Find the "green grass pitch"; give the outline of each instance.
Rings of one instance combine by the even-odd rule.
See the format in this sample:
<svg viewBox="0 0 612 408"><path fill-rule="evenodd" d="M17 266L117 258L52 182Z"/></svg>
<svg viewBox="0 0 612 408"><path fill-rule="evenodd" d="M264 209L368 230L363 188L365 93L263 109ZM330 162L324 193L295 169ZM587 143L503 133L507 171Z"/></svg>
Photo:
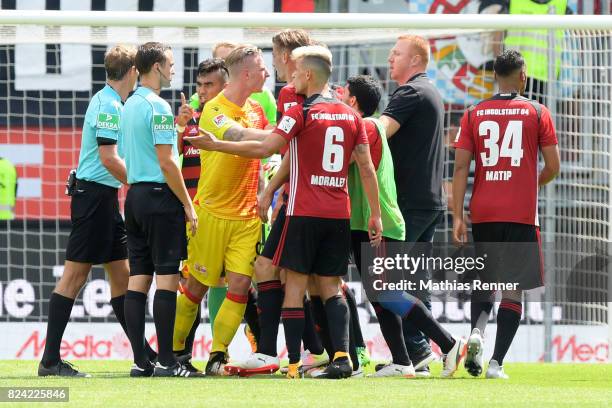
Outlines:
<svg viewBox="0 0 612 408"><path fill-rule="evenodd" d="M612 406L612 365L546 364L508 363L505 370L511 377L509 381L472 378L461 368L453 379L438 379L442 364L437 363L432 366L433 375L432 379L374 378L356 378L348 380L323 380L309 379L290 381L279 375L253 378L162 379L158 378L132 379L128 376L130 363L126 361L79 361L75 363L79 369L90 373L94 377L89 379L36 378L37 361L0 361L0 386L36 387L69 386L69 404L51 403L52 407L67 405L82 407L210 407L218 408L233 407L381 407L388 406L409 407L523 407L561 407ZM34 405L19 403L0 403L0 408L11 405L21 407ZM201 368L202 362L195 362ZM366 371L372 371L371 365Z"/></svg>

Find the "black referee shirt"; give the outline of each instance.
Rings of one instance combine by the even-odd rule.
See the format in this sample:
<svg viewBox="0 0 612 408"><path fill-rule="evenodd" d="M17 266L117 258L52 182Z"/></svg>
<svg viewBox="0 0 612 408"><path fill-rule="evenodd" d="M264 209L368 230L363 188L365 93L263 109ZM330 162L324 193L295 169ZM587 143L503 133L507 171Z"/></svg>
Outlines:
<svg viewBox="0 0 612 408"><path fill-rule="evenodd" d="M444 117L444 108L442 98L424 72L414 76L394 92L383 114L392 118L400 124L400 128L389 140L389 146L393 158L399 206L403 209L438 210L445 209L442 190L444 151L443 129Z"/></svg>

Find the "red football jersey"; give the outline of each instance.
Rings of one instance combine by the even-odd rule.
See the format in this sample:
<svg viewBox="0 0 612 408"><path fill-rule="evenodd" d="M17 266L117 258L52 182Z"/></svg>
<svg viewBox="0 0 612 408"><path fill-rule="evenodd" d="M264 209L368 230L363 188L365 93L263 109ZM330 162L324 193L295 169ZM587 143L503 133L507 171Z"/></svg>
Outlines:
<svg viewBox="0 0 612 408"><path fill-rule="evenodd" d="M551 115L546 107L536 102L514 94L498 94L492 98L481 102L464 113L454 144L456 148L467 150L473 153L476 162L473 191L470 206L472 223L495 222L510 222L534 225L539 225L538 216L538 154L540 147L558 144Z"/></svg>
<svg viewBox="0 0 612 408"><path fill-rule="evenodd" d="M296 93L295 86L291 83L290 83L281 88L278 96L277 103L277 120L280 120L287 110L293 106L304 102L304 96Z"/></svg>
<svg viewBox="0 0 612 408"><path fill-rule="evenodd" d="M295 105L302 104L304 100L304 96L296 93L295 86L291 83L290 83L281 88L277 100L277 124L281 119L282 117L288 109ZM284 184L283 194L286 202L288 200L289 184L288 182ZM284 156L288 149L289 145L287 144L280 149L280 154Z"/></svg>
<svg viewBox="0 0 612 408"><path fill-rule="evenodd" d="M296 90L294 85L290 83L286 85L280 90L277 101L277 124L288 109L295 105L302 104L304 100L304 96L296 93ZM288 149L288 145L281 148L280 152L283 156ZM286 184L284 189L288 189L288 184Z"/></svg>
<svg viewBox="0 0 612 408"><path fill-rule="evenodd" d="M377 127L373 121L367 119L363 121L368 139L370 151L371 158L375 169L377 170L381 160L382 154L382 143L381 136L379 132Z"/></svg>
<svg viewBox="0 0 612 408"><path fill-rule="evenodd" d="M201 170L200 155L200 151L189 143L182 139L187 136L197 136L199 133L199 128L198 123L201 112L197 111L194 111L193 117L186 126L183 134L179 136L179 153L183 154L182 168L181 169L182 175L189 194L192 200L195 196L200 175Z"/></svg>
<svg viewBox="0 0 612 408"><path fill-rule="evenodd" d="M347 176L351 155L356 145L369 143L362 118L345 104L334 99L316 95L304 101L304 105L297 105L290 108L279 122L274 132L284 137L289 144L290 162L289 200L287 204L287 216L308 216L324 218L350 219L350 204L347 186Z"/></svg>

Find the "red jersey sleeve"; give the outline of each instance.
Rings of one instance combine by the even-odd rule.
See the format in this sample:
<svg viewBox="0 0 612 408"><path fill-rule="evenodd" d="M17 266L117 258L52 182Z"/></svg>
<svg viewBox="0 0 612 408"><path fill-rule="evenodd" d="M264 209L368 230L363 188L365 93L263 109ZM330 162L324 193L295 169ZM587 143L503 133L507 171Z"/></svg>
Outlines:
<svg viewBox="0 0 612 408"><path fill-rule="evenodd" d="M284 88L281 88L277 100L277 104L276 119L278 124L283 115L282 105L282 101L284 98Z"/></svg>
<svg viewBox="0 0 612 408"><path fill-rule="evenodd" d="M357 131L358 131L357 136L355 143L355 145L364 144L369 144L369 141L364 122L363 120L359 115L355 115Z"/></svg>
<svg viewBox="0 0 612 408"><path fill-rule="evenodd" d="M285 113L284 105L286 98L287 91L285 86L280 91L278 96L277 103L277 116L281 116Z"/></svg>
<svg viewBox="0 0 612 408"><path fill-rule="evenodd" d="M371 157L375 169L378 170L379 165L382 157L382 138L375 123L371 120L367 119L363 120L368 138Z"/></svg>
<svg viewBox="0 0 612 408"><path fill-rule="evenodd" d="M558 143L555 130L553 121L549 110L545 106L541 105L542 107L542 112L540 121L539 125L538 138L538 143L540 147L548 146L553 145L557 145Z"/></svg>
<svg viewBox="0 0 612 408"><path fill-rule="evenodd" d="M288 142L298 134L302 129L304 124L303 117L302 109L302 105L295 105L285 112L282 118L278 123L276 127L273 132L277 134L282 136Z"/></svg>
<svg viewBox="0 0 612 408"><path fill-rule="evenodd" d="M298 104L302 102L303 98L295 93L295 88L291 85L287 85L280 89L279 95L277 101L277 123L281 119L284 114L293 106Z"/></svg>
<svg viewBox="0 0 612 408"><path fill-rule="evenodd" d="M474 151L474 141L471 127L469 124L469 119L470 111L468 108L465 112L461 120L459 130L458 130L453 144L455 148L458 148L469 151L473 153Z"/></svg>

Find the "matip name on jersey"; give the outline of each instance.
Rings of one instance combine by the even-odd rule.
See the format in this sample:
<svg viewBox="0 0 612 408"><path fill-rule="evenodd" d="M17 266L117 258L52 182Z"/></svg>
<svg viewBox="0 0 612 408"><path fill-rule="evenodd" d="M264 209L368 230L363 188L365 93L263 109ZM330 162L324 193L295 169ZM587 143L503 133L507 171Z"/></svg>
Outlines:
<svg viewBox="0 0 612 408"><path fill-rule="evenodd" d="M485 174L486 181L509 181L512 176L512 171L487 170Z"/></svg>

